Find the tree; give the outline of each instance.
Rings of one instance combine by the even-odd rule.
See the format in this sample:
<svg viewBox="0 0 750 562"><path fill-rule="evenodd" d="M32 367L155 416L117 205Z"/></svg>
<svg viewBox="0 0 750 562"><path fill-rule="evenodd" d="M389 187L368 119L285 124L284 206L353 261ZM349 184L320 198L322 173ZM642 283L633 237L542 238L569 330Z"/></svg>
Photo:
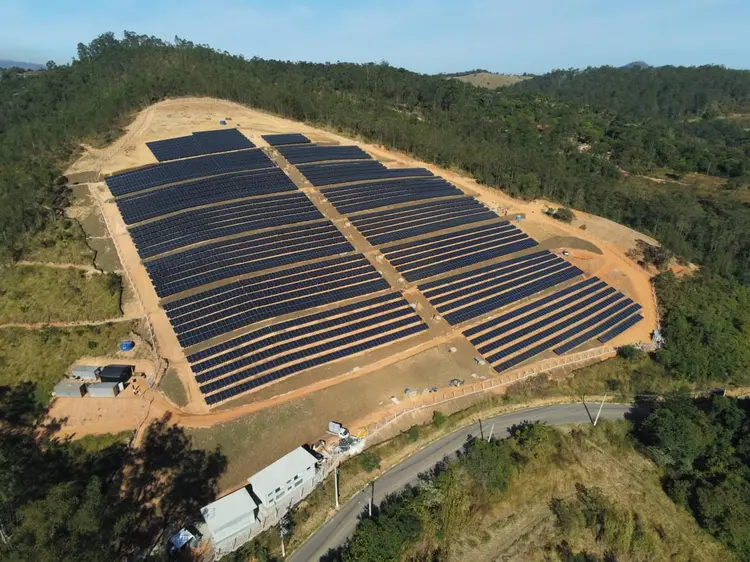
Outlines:
<svg viewBox="0 0 750 562"><path fill-rule="evenodd" d="M507 490L511 476L514 470L514 462L510 449L505 442L492 443L479 439L472 442L465 454L461 459L461 464L467 471L482 494L502 492Z"/></svg>
<svg viewBox="0 0 750 562"><path fill-rule="evenodd" d="M369 451L366 451L360 455L359 459L360 465L365 471L369 473L375 470L380 468L380 463L381 459L380 456L373 452Z"/></svg>
<svg viewBox="0 0 750 562"><path fill-rule="evenodd" d="M433 425L438 428L442 426L447 420L447 419L444 414L436 410L437 411L433 411L432 417L432 421Z"/></svg>

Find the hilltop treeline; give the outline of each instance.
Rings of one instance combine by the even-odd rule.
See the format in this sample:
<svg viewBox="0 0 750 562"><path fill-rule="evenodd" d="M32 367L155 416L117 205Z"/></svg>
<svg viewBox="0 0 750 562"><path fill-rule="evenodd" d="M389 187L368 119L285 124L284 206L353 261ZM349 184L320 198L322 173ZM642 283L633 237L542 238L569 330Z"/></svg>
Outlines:
<svg viewBox="0 0 750 562"><path fill-rule="evenodd" d="M735 190L746 182L750 163L747 133L714 123L694 126L695 130L654 122L640 123L610 111L589 109L522 90L486 91L461 82L417 74L383 64L312 64L241 58L178 39L174 43L126 32L122 40L108 33L79 48L77 61L31 77L8 70L0 81L0 217L2 251L8 256L19 250L26 233L45 220L63 195L54 180L81 140L111 141L134 111L168 96L203 95L233 100L292 118L339 129L440 164L464 169L480 181L525 198L544 197L620 221L657 237L680 255L746 281L750 263L750 210L734 201L731 190L707 197L682 189L646 189L621 176L620 168L637 173L661 166L705 172L732 179Z"/></svg>
<svg viewBox="0 0 750 562"><path fill-rule="evenodd" d="M698 67L677 67L671 66L640 68L636 66L619 68L608 66L580 70L574 69L554 71L513 86L517 90L530 91L552 95L578 103L606 109L634 118L660 118L676 120L693 117L710 118L729 113L750 113L750 70L731 70L721 66L707 65Z"/></svg>

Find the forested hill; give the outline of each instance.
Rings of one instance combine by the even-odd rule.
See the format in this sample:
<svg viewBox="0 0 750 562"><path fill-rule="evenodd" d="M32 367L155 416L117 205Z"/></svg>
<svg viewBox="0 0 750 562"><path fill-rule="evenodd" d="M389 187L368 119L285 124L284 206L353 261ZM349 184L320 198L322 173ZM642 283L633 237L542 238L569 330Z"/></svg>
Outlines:
<svg viewBox="0 0 750 562"><path fill-rule="evenodd" d="M558 70L512 86L519 90L553 95L571 101L613 111L634 118L655 118L678 119L697 117L707 118L736 113L750 113L750 70L733 70L718 66L682 67L667 66L643 68L631 65L620 68L607 66L582 70Z"/></svg>
<svg viewBox="0 0 750 562"><path fill-rule="evenodd" d="M29 231L38 227L64 199L64 191L55 179L81 142L110 143L138 109L170 96L201 95L232 100L294 119L338 129L442 165L463 169L480 181L522 198L543 197L616 220L652 235L679 254L719 273L750 281L750 210L743 199L750 172L750 135L741 129L712 123L708 131L660 122L636 123L611 111L592 109L516 88L490 91L445 78L422 75L381 64L327 64L291 63L233 56L177 39L175 44L127 32L122 40L106 33L87 45L79 44L77 61L31 76L5 70L0 83L0 251L9 256L17 255ZM655 188L633 181L632 177L656 168L709 173L727 180L726 188L708 194L673 184Z"/></svg>

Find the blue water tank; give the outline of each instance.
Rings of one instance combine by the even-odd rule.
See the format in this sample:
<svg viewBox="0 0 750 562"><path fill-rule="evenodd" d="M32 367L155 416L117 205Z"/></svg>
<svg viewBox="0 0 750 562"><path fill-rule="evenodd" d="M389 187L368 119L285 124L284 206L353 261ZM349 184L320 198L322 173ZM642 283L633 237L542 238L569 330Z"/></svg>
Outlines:
<svg viewBox="0 0 750 562"><path fill-rule="evenodd" d="M224 120L220 120L219 123L221 125L226 125L226 121Z"/></svg>
<svg viewBox="0 0 750 562"><path fill-rule="evenodd" d="M131 351L134 347L135 343L131 340L124 340L120 342L120 350L124 352L126 352Z"/></svg>

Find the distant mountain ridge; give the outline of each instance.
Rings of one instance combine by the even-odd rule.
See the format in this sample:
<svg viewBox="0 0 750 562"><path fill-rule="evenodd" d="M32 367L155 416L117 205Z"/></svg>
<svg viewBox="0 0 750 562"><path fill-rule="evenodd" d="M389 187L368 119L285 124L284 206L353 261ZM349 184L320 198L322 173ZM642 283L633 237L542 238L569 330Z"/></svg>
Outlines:
<svg viewBox="0 0 750 562"><path fill-rule="evenodd" d="M33 70L37 70L44 69L45 65L34 63L17 61L4 59L0 59L0 68L11 68L16 67L24 69Z"/></svg>
<svg viewBox="0 0 750 562"><path fill-rule="evenodd" d="M620 67L620 68L625 69L635 68L644 69L648 69L653 67L647 63L643 61L635 61L630 63L629 63Z"/></svg>

